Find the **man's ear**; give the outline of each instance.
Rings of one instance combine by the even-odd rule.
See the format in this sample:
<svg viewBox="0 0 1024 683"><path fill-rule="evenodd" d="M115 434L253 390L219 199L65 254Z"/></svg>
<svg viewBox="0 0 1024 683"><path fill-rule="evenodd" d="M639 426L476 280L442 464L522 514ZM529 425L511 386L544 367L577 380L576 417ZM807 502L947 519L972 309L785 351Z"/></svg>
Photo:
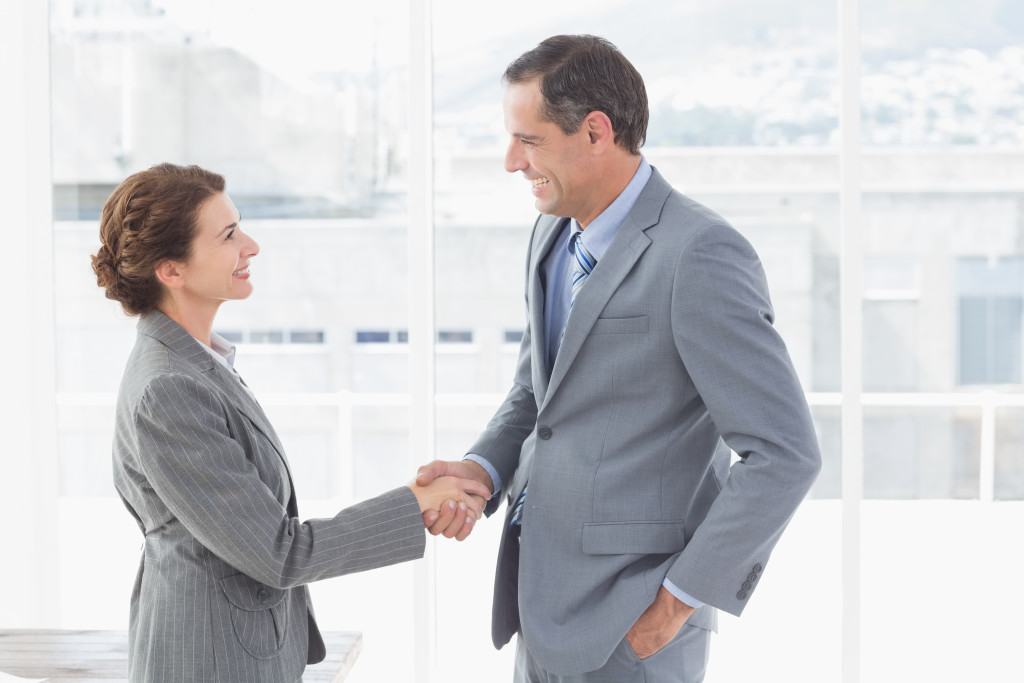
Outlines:
<svg viewBox="0 0 1024 683"><path fill-rule="evenodd" d="M604 112L598 111L593 111L584 118L583 125L589 137L590 143L596 147L595 151L602 150L607 147L614 144L615 134L610 119Z"/></svg>
<svg viewBox="0 0 1024 683"><path fill-rule="evenodd" d="M179 262L173 261L168 259L157 264L155 271L157 277L161 282L165 286L172 289L184 286L184 270Z"/></svg>

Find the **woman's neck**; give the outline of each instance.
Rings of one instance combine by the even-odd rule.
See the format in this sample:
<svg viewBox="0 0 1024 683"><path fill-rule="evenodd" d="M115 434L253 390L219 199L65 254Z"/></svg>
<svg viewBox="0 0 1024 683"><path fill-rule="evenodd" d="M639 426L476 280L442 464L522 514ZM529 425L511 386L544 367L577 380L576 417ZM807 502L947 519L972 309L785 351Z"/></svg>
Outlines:
<svg viewBox="0 0 1024 683"><path fill-rule="evenodd" d="M205 345L212 348L211 341L211 336L214 318L219 307L220 301L210 309L195 305L183 305L177 298L172 296L167 299L157 308L163 313L181 326L193 337Z"/></svg>

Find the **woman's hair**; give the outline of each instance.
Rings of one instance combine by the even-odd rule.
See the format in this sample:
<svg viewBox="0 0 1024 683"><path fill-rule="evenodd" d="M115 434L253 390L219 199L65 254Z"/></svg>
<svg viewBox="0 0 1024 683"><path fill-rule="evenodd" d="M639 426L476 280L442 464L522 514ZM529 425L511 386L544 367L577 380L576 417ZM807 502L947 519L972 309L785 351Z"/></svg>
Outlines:
<svg viewBox="0 0 1024 683"><path fill-rule="evenodd" d="M633 155L637 155L646 138L649 110L645 86L641 75L613 44L603 38L590 35L557 35L542 41L538 46L522 55L508 66L503 76L504 84L513 85L538 80L543 99L542 114L566 135L572 135L578 131L583 120L590 112L601 111L609 117L615 137L615 143Z"/></svg>
<svg viewBox="0 0 1024 683"><path fill-rule="evenodd" d="M92 266L97 278L97 284L104 289L106 298L119 302L127 315L138 315L155 310L163 295L162 285L156 275L156 265L166 260L185 262L189 259L192 242L197 230L196 219L199 209L206 200L225 190L225 181L223 177L194 165L185 167L165 163L131 175L116 188L103 207L100 224L101 248L92 258Z"/></svg>

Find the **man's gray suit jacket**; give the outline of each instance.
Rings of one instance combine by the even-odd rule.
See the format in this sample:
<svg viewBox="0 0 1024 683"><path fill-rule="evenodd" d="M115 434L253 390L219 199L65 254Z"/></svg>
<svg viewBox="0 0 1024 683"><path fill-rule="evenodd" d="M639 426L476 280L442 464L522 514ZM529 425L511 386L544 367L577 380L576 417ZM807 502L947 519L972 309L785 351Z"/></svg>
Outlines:
<svg viewBox="0 0 1024 683"><path fill-rule="evenodd" d="M499 551L492 630L497 648L507 643L518 624L532 656L551 673L569 675L598 669L651 602L665 579L706 604L688 622L706 628L716 627L716 607L739 616L760 581L771 551L820 470L820 455L808 406L784 343L775 329L765 276L755 250L722 217L674 190L655 170L632 210L576 298L553 368L545 367L544 290L539 269L566 220L542 215L535 225L527 257L526 301L528 316L513 387L470 453L484 457L496 468L511 502L529 483L519 548L518 619L501 582L510 552L507 531ZM491 514L501 502L496 495L487 508ZM731 467L731 449L740 457Z"/></svg>
<svg viewBox="0 0 1024 683"><path fill-rule="evenodd" d="M113 458L115 486L145 535L144 552L131 598L129 667L131 681L278 683L298 681L306 664L322 660L325 654L305 583L422 557L426 541L418 503L406 486L343 510L332 519L299 520L288 462L279 440L262 410L233 373L179 325L159 312L140 317L136 343L119 390Z"/></svg>

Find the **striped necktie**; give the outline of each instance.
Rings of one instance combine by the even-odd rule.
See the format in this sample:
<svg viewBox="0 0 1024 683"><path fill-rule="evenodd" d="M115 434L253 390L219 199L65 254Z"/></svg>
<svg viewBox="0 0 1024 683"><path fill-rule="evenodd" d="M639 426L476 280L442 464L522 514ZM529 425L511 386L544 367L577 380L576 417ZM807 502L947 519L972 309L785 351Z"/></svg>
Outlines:
<svg viewBox="0 0 1024 683"><path fill-rule="evenodd" d="M596 265L597 260L585 247L582 242L582 230L573 236L573 244L574 266L571 289L571 297L569 310L571 311L578 293ZM516 501L509 524L513 526L520 524L528 485ZM565 327L563 327L562 336L564 336Z"/></svg>
<svg viewBox="0 0 1024 683"><path fill-rule="evenodd" d="M575 233L573 240L574 268L572 283L572 289L570 307L570 311L574 303L577 294L591 273L597 262L596 258L587 250L582 241L582 231Z"/></svg>
<svg viewBox="0 0 1024 683"><path fill-rule="evenodd" d="M572 248L574 268L571 285L571 297L569 309L566 318L566 322L563 326L559 344L564 335L568 320L575 302L576 296L591 273L597 262L596 258L587 250L582 241L582 230L575 233L572 239L573 249Z"/></svg>

